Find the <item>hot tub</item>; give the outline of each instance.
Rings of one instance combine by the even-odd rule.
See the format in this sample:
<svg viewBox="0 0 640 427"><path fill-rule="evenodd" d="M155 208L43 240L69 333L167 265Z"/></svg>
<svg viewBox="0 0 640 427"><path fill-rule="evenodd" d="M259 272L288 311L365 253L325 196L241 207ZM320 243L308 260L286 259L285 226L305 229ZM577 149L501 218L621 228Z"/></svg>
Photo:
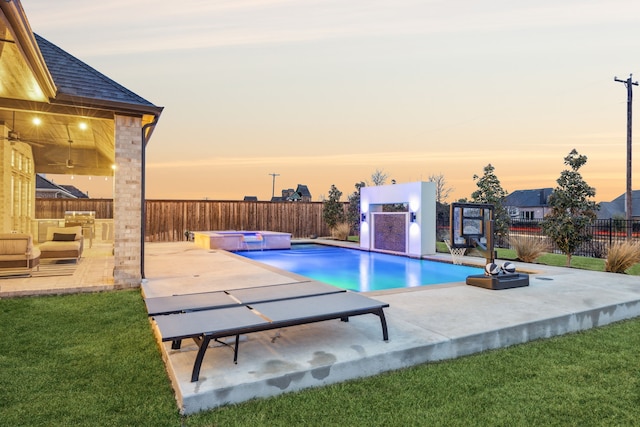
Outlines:
<svg viewBox="0 0 640 427"><path fill-rule="evenodd" d="M253 250L282 249L290 249L291 245L291 234L287 233L266 231L242 231L229 230L225 231L194 231L193 234L194 241L197 246L206 249L221 249L230 251Z"/></svg>

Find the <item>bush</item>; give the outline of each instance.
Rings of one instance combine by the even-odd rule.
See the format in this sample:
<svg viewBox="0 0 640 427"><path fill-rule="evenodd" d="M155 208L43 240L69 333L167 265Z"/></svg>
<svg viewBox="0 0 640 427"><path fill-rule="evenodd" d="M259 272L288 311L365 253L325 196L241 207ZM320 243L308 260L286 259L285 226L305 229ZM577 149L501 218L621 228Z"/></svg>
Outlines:
<svg viewBox="0 0 640 427"><path fill-rule="evenodd" d="M591 244L591 256L597 258L605 258L607 253L607 244L603 242L592 241Z"/></svg>
<svg viewBox="0 0 640 427"><path fill-rule="evenodd" d="M617 273L623 273L634 265L640 262L640 242L634 242L627 241L623 242L618 242L613 244L608 251L605 266L605 271Z"/></svg>
<svg viewBox="0 0 640 427"><path fill-rule="evenodd" d="M328 227L332 229L339 223L344 221L345 219L343 204L339 202L342 192L332 185L330 189L328 199L323 202L323 218Z"/></svg>
<svg viewBox="0 0 640 427"><path fill-rule="evenodd" d="M533 236L512 236L509 239L510 247L515 250L518 258L520 261L528 263L533 263L539 256L548 251L548 245L544 238Z"/></svg>
<svg viewBox="0 0 640 427"><path fill-rule="evenodd" d="M350 234L350 224L347 222L339 222L331 229L331 233L332 237L338 240L347 240Z"/></svg>

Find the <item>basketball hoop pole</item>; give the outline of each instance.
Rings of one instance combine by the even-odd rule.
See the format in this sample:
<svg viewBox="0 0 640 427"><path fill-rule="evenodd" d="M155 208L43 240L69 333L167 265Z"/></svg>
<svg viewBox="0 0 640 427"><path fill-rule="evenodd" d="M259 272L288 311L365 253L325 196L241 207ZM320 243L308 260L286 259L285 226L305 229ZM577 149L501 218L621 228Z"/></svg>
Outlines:
<svg viewBox="0 0 640 427"><path fill-rule="evenodd" d="M493 211L490 211L490 218L487 225L487 235L486 233L487 243L486 260L487 264L494 263L495 259L494 240L494 228Z"/></svg>

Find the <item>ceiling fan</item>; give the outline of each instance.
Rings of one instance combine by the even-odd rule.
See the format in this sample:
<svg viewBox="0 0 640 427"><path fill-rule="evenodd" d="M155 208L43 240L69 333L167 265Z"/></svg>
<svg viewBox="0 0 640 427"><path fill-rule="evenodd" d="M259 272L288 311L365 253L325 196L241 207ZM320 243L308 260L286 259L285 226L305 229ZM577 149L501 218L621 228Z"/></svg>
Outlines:
<svg viewBox="0 0 640 427"><path fill-rule="evenodd" d="M12 145L18 142L26 143L27 144L42 147L46 146L43 143L34 141L26 140L21 139L20 134L16 129L15 122L15 110L13 113L12 127L8 132L7 136L0 136L0 139L4 139L9 141Z"/></svg>
<svg viewBox="0 0 640 427"><path fill-rule="evenodd" d="M71 138L69 127L67 125L66 130L67 128L68 141L67 141L69 145L68 150L68 156L65 162L50 163L49 165L52 166L64 166L69 169L73 169L76 165L73 161L71 155L71 149L73 142Z"/></svg>

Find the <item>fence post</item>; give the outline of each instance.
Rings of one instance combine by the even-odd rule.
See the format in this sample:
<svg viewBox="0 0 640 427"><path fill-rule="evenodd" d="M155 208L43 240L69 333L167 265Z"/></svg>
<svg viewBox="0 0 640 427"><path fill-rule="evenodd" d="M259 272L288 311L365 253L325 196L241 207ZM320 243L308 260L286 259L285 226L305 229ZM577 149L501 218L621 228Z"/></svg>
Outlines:
<svg viewBox="0 0 640 427"><path fill-rule="evenodd" d="M613 219L611 218L609 218L609 228L608 226L609 232L609 245L611 248L612 243L612 239L613 225Z"/></svg>

